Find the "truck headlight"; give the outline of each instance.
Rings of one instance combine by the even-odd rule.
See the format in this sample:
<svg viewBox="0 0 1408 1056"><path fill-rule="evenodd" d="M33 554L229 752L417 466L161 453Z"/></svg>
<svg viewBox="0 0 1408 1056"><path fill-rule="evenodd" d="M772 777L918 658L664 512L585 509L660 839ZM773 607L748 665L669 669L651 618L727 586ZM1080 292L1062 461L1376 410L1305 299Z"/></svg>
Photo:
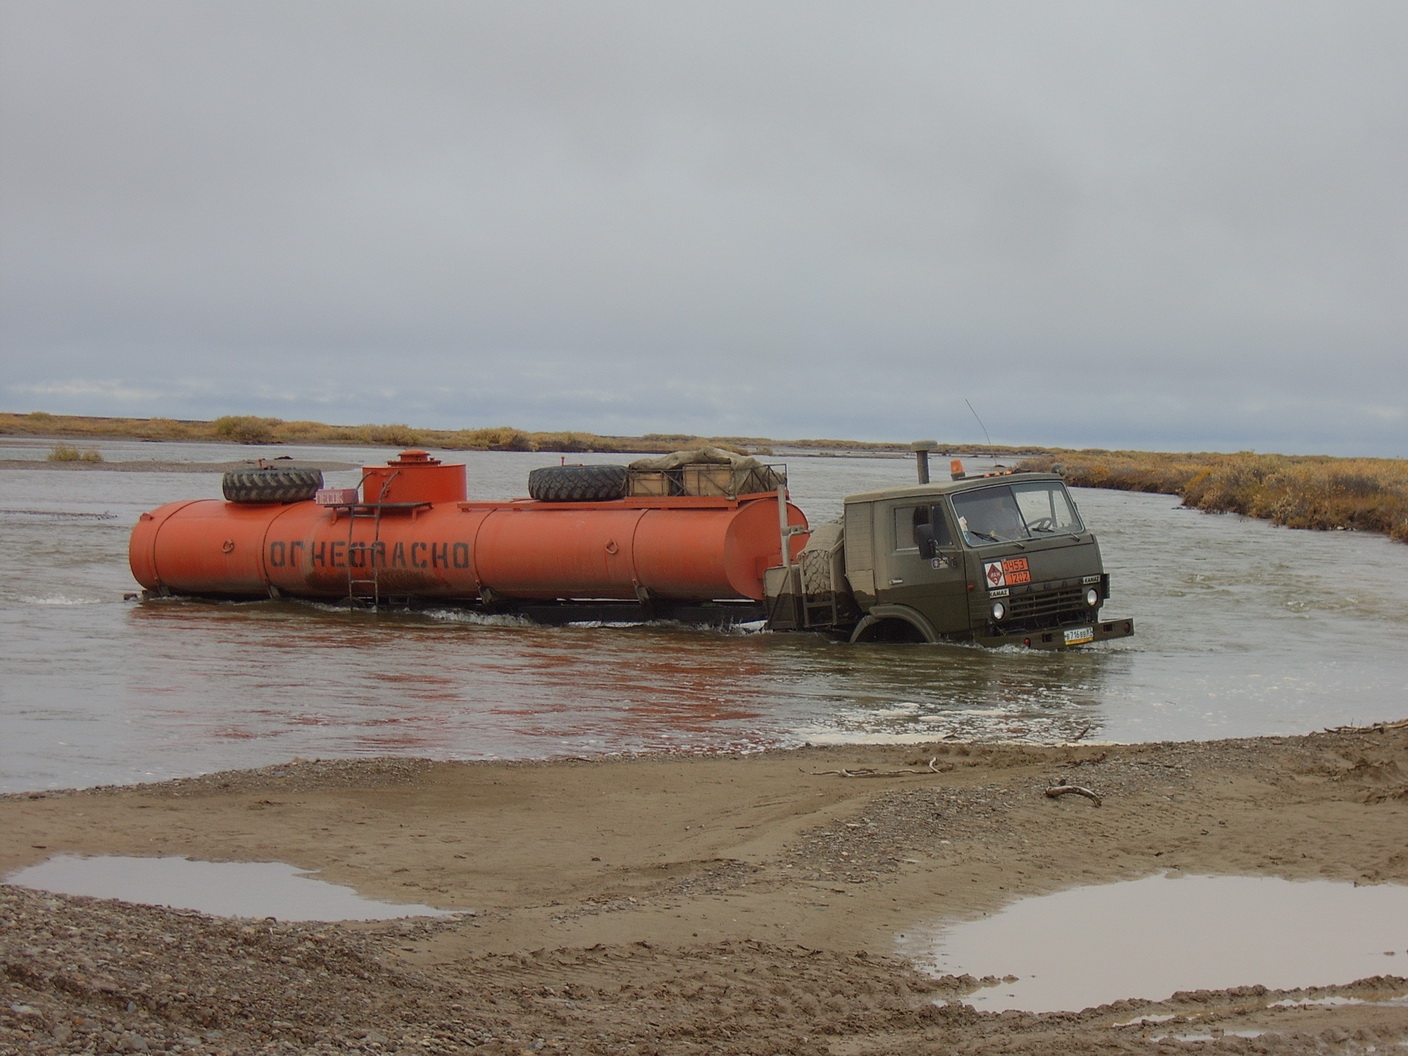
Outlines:
<svg viewBox="0 0 1408 1056"><path fill-rule="evenodd" d="M1004 603L1000 601L996 601L992 604L991 611L992 619L996 622L1002 621L1006 615L1006 609Z"/></svg>
<svg viewBox="0 0 1408 1056"><path fill-rule="evenodd" d="M1100 602L1100 593L1096 588L1092 587L1087 590L1085 597L1086 602L1089 607L1094 608L1098 606Z"/></svg>

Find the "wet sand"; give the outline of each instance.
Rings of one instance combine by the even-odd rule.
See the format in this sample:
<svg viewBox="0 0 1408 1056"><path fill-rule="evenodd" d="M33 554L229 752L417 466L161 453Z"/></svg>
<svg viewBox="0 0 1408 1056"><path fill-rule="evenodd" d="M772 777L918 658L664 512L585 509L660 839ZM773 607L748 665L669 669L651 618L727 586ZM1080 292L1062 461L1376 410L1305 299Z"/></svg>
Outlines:
<svg viewBox="0 0 1408 1056"><path fill-rule="evenodd" d="M435 763L411 760L311 761L154 785L0 797L0 874L61 854L179 856L211 861L286 861L370 897L467 911L458 917L377 923L306 924L240 919L0 887L1 1051L50 1053L123 1051L272 1052L872 1053L1213 1051L1366 1052L1408 1043L1408 948L1386 957L1384 975L1311 991L1194 991L1166 1001L1126 1000L1077 1013L979 1013L961 1002L980 980L925 977L896 955L895 936L920 924L992 912L1017 897L1155 874L1247 875L1376 883L1408 883L1408 723L1293 737L1181 744L1032 746L959 744L809 748L749 755L507 763ZM1058 784L1079 785L1099 796L1046 795ZM1357 1002L1277 1005L1307 995Z"/></svg>

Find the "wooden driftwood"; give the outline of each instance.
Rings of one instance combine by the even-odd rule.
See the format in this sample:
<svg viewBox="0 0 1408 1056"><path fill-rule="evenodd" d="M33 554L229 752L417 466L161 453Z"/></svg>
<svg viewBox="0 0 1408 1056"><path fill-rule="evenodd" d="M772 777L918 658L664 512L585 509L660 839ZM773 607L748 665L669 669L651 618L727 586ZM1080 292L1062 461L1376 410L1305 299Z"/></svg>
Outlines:
<svg viewBox="0 0 1408 1056"><path fill-rule="evenodd" d="M1081 786L1066 784L1059 784L1045 788L1045 795L1052 798L1070 794L1080 795L1091 800L1097 808L1101 805L1101 799L1096 793L1089 789Z"/></svg>
<svg viewBox="0 0 1408 1056"><path fill-rule="evenodd" d="M886 770L877 770L873 768L845 769L812 772L814 776L829 775L837 775L850 778L896 776L910 774L940 773L945 772L936 766L937 756L930 758L927 770L906 769Z"/></svg>

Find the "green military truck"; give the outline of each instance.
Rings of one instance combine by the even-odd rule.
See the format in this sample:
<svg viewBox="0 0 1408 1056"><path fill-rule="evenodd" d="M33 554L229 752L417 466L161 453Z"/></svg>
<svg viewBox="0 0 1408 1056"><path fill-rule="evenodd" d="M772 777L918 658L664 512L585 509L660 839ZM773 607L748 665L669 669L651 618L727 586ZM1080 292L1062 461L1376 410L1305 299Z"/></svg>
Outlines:
<svg viewBox="0 0 1408 1056"><path fill-rule="evenodd" d="M915 485L846 496L842 520L814 528L803 551L765 576L767 619L772 629L822 631L857 642L971 641L984 645L1061 649L1133 635L1133 619L1102 619L1101 610L1111 591L1094 533L1085 524L1059 474L1047 472L1004 472L970 476L954 461L950 480L930 481L928 465L929 442L916 443L919 479Z"/></svg>
<svg viewBox="0 0 1408 1056"><path fill-rule="evenodd" d="M1100 618L1110 587L1096 542L1057 473L964 474L956 462L949 480L930 482L928 441L917 443L918 483L848 496L842 520L813 529L788 499L785 470L717 449L687 451L621 466L548 466L530 472L526 499L470 501L463 464L444 464L420 450L405 451L384 466L365 467L360 487L324 489L320 472L264 467L225 475L225 500L180 500L141 516L128 549L134 576L150 594L246 598L314 598L376 608L450 604L486 613L519 615L545 623L669 619L716 625L759 623L774 630L818 632L856 642L971 642L1059 649L1132 635L1132 620Z"/></svg>

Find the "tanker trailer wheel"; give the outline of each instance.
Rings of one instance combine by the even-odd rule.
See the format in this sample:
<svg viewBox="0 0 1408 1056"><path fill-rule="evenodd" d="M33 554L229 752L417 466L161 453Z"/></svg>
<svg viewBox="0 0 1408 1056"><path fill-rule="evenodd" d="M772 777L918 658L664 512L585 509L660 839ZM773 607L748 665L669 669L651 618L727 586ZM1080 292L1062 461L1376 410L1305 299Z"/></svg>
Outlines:
<svg viewBox="0 0 1408 1056"><path fill-rule="evenodd" d="M323 477L320 470L294 467L264 467L255 469L231 471L223 474L222 491L226 500L235 503L284 503L310 500L323 485Z"/></svg>
<svg viewBox="0 0 1408 1056"><path fill-rule="evenodd" d="M549 502L580 502L613 500L623 498L627 491L628 468L623 465L580 465L576 466L555 466L536 469L530 472L528 480L529 496L535 500Z"/></svg>

